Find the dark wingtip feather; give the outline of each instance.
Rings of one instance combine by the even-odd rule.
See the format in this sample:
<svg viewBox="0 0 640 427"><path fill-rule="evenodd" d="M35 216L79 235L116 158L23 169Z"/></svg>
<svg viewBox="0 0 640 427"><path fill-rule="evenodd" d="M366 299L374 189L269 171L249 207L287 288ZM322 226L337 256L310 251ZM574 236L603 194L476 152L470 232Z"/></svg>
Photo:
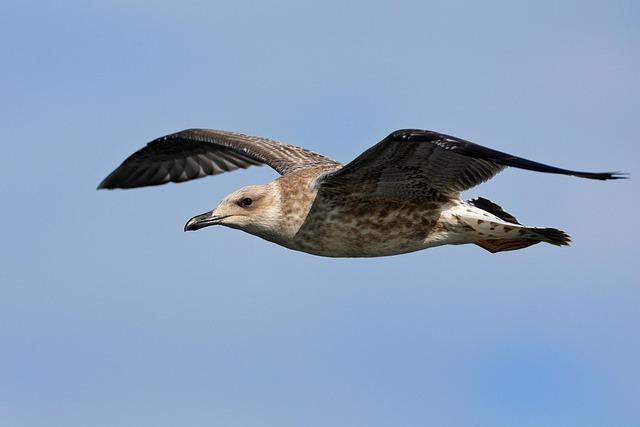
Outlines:
<svg viewBox="0 0 640 427"><path fill-rule="evenodd" d="M603 175L607 175L603 178L600 179L604 180L627 179L631 178L630 177L630 173L621 172L617 171L618 172L611 172L601 174Z"/></svg>
<svg viewBox="0 0 640 427"><path fill-rule="evenodd" d="M129 188L118 185L113 184L104 180L96 187L96 190L112 190L114 189Z"/></svg>
<svg viewBox="0 0 640 427"><path fill-rule="evenodd" d="M575 172L570 174L572 175L583 178L598 180L607 180L628 179L630 174L621 172L602 172L598 173L594 172Z"/></svg>
<svg viewBox="0 0 640 427"><path fill-rule="evenodd" d="M97 190L106 189L127 188L122 186L123 172L123 167L124 163L113 171L106 177L103 179L97 187Z"/></svg>
<svg viewBox="0 0 640 427"><path fill-rule="evenodd" d="M117 187L112 186L110 182L109 181L110 175L108 176L100 182L100 183L96 188L96 190L109 189L113 189Z"/></svg>

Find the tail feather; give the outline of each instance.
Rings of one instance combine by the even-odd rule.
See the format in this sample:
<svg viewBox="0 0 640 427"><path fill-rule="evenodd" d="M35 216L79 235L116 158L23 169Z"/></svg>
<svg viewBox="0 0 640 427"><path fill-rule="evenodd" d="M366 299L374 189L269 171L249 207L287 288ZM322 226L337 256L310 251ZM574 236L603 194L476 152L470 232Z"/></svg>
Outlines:
<svg viewBox="0 0 640 427"><path fill-rule="evenodd" d="M558 246L568 246L571 241L570 236L561 230L553 228L546 228L524 227L516 230L519 237L495 239L480 240L476 242L477 245L492 253L522 249L541 242L546 242Z"/></svg>
<svg viewBox="0 0 640 427"><path fill-rule="evenodd" d="M544 242L558 246L566 246L570 244L571 240L568 234L561 230L553 228L528 227L520 224L516 218L496 204L486 199L479 197L460 205L459 210L452 212L453 219L457 225L461 226L461 233L469 233L472 242L493 253L522 249L540 242Z"/></svg>
<svg viewBox="0 0 640 427"><path fill-rule="evenodd" d="M491 239L487 240L479 240L476 244L489 252L494 253L505 251L511 251L525 248L536 244L541 242L539 240L529 239Z"/></svg>
<svg viewBox="0 0 640 427"><path fill-rule="evenodd" d="M569 235L563 231L558 229L552 228L540 228L530 227L525 230L530 232L534 235L540 236L540 240L558 246L567 246L571 244L571 239Z"/></svg>

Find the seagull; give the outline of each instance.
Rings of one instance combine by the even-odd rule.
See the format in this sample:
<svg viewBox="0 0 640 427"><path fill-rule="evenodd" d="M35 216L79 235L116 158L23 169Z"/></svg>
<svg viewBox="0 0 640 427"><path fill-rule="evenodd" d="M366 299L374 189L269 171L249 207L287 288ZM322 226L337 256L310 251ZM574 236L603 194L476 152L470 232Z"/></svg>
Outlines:
<svg viewBox="0 0 640 427"><path fill-rule="evenodd" d="M481 197L466 201L461 198L460 193L488 180L507 167L600 180L624 179L626 175L618 172L582 172L558 168L498 151L452 136L429 130L405 129L395 131L346 165L304 148L265 138L227 131L207 129L189 129L155 139L129 157L100 183L97 189L134 188L184 181L265 164L282 175L268 184L247 186L228 195L215 209L189 219L183 230L192 231L215 225L238 229L290 249L328 257L374 257L396 255L448 244L475 244L492 253L521 249L542 242L558 246L570 245L570 238L563 230L525 226L495 203Z"/></svg>

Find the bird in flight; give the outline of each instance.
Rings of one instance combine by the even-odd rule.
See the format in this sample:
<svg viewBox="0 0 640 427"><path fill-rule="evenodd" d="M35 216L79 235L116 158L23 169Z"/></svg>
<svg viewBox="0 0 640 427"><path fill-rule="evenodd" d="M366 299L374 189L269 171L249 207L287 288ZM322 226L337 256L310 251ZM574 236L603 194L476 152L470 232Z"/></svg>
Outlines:
<svg viewBox="0 0 640 427"><path fill-rule="evenodd" d="M558 229L525 226L495 203L483 198L464 201L459 194L491 178L507 167L600 180L623 179L623 174L612 172L593 173L561 169L501 152L455 137L428 130L406 129L395 131L345 165L309 150L270 139L221 130L189 129L156 139L129 157L100 183L97 189L131 188L185 181L258 165L267 164L282 175L268 184L247 186L228 195L215 209L189 219L183 230L192 231L214 225L221 225L241 230L291 249L327 257L371 257L395 255L447 244L475 244L493 253L521 249L543 241L561 247L570 243L570 236Z"/></svg>

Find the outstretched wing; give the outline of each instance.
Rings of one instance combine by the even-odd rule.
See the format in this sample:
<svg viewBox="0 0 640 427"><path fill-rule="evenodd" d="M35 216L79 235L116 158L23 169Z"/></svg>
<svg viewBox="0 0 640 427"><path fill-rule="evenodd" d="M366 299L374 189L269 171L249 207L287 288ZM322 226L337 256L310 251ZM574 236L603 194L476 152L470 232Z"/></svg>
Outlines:
<svg viewBox="0 0 640 427"><path fill-rule="evenodd" d="M264 138L226 131L203 129L189 129L153 140L129 157L100 183L97 189L129 188L158 185L170 182L180 182L257 165L267 164L282 175L301 169L321 165L339 165L339 163L321 155L299 147Z"/></svg>
<svg viewBox="0 0 640 427"><path fill-rule="evenodd" d="M326 175L320 183L325 190L334 191L358 191L375 196L392 196L418 198L449 197L483 182L491 178L508 166L542 172L569 175L593 179L603 180L623 178L619 173L596 173L573 171L546 165L487 148L459 138L431 131L406 129L396 131L337 171Z"/></svg>

